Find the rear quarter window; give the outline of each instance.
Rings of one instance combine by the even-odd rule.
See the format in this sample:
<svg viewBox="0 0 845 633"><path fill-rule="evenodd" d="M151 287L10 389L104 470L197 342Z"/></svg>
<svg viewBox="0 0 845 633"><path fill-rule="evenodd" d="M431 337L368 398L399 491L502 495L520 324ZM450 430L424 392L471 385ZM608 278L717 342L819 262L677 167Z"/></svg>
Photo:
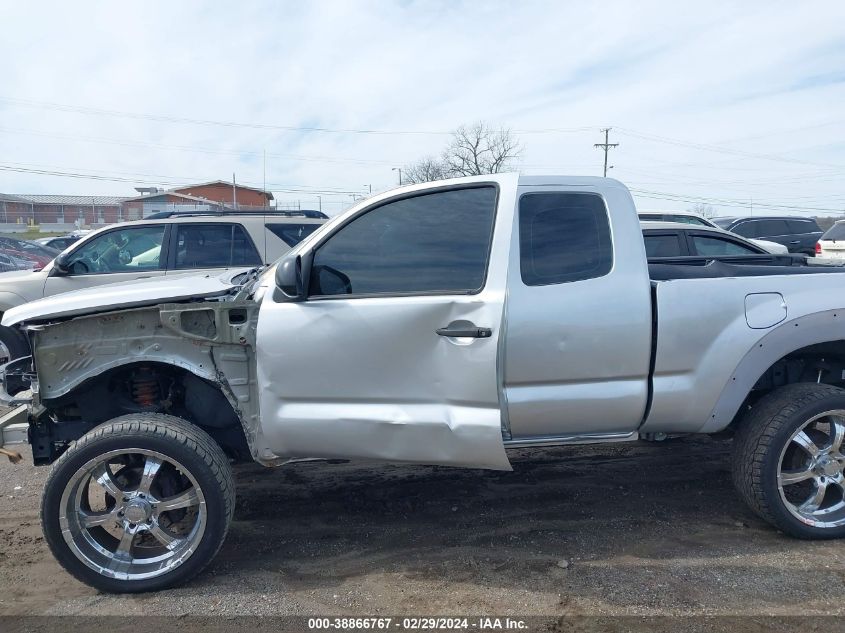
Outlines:
<svg viewBox="0 0 845 633"><path fill-rule="evenodd" d="M319 228L322 224L312 223L267 223L266 228L275 235L291 247L295 246Z"/></svg>
<svg viewBox="0 0 845 633"><path fill-rule="evenodd" d="M817 232L821 230L817 223L813 220L788 220L787 223L790 234L803 234Z"/></svg>

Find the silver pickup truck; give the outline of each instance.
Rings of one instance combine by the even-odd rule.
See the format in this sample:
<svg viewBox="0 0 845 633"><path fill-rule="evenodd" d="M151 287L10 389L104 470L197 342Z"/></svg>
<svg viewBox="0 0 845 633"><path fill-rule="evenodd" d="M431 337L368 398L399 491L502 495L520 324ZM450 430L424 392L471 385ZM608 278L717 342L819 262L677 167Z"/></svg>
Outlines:
<svg viewBox="0 0 845 633"><path fill-rule="evenodd" d="M511 174L453 180L401 188L368 199L314 232L273 267L229 277L172 278L63 294L8 310L1 323L25 332L33 354L4 366L4 399L29 405L26 431L36 464L54 464L43 494L42 517L46 540L62 566L79 579L105 591L147 591L183 583L210 563L223 541L235 507L231 462L251 459L269 467L304 458L345 458L509 470L508 448L665 438L668 434L734 432L734 480L740 494L755 512L785 533L805 539L845 536L845 275L834 268L781 265L770 256L694 258L648 263L634 202L625 186L613 180L582 177L521 177ZM24 434L10 425L2 435L9 442Z"/></svg>

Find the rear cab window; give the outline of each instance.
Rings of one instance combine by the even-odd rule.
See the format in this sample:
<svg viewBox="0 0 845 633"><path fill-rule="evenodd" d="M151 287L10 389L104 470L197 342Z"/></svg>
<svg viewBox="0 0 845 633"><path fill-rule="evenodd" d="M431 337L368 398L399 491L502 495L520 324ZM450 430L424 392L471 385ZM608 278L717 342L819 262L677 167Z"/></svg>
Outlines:
<svg viewBox="0 0 845 633"><path fill-rule="evenodd" d="M519 202L519 223L520 269L522 281L528 286L538 286L574 282L604 276L610 272L613 262L613 253L608 214L603 199L597 194L559 192L555 193L529 193L522 196Z"/></svg>

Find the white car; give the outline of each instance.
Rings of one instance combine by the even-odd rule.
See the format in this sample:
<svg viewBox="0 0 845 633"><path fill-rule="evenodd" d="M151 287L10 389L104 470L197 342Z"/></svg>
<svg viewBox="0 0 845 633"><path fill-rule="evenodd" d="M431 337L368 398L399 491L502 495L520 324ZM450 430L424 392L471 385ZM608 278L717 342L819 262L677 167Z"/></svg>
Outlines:
<svg viewBox="0 0 845 633"><path fill-rule="evenodd" d="M671 222L709 227L724 230L716 224L710 220L697 214L687 212L643 211L639 211L638 216L641 221L652 222ZM787 247L778 243L765 240L748 238L743 238L757 245L772 254L785 254L789 252Z"/></svg>
<svg viewBox="0 0 845 633"><path fill-rule="evenodd" d="M839 259L845 259L845 221L838 221L821 236L815 247L816 257Z"/></svg>

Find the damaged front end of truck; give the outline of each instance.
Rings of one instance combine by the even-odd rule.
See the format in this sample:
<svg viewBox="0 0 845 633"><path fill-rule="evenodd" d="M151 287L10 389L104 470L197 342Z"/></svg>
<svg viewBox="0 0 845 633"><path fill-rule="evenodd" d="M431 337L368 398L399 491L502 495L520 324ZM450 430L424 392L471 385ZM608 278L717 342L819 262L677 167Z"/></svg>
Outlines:
<svg viewBox="0 0 845 633"><path fill-rule="evenodd" d="M232 460L255 460L271 466L277 460L266 448L260 430L255 355L256 326L264 269L220 277L186 277L74 292L35 302L7 312L2 324L20 328L28 337L33 356L14 360L2 368L2 399L14 408L5 424L0 417L0 447L21 442L24 428L36 464L51 464L72 442L103 422L131 413L167 413L189 421L206 431Z"/></svg>

